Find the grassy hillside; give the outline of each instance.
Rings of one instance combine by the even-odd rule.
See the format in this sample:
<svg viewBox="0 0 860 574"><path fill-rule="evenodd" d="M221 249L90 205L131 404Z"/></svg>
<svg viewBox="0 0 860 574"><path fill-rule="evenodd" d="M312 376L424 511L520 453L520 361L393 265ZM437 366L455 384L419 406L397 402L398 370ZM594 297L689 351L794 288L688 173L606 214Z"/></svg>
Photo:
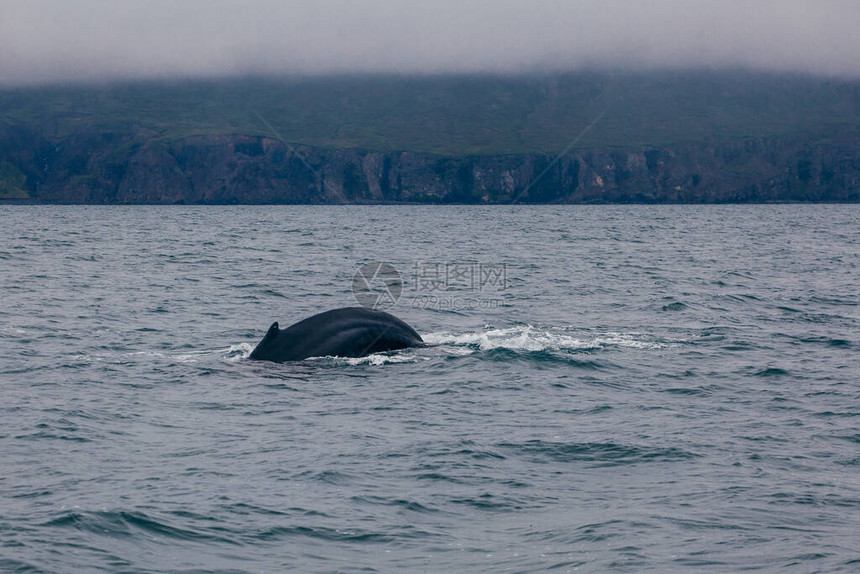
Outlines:
<svg viewBox="0 0 860 574"><path fill-rule="evenodd" d="M26 181L25 175L16 167L10 163L4 161L0 161L0 200L17 199L22 200L30 198L29 194L24 188Z"/></svg>
<svg viewBox="0 0 860 574"><path fill-rule="evenodd" d="M47 137L61 137L80 132L121 132L132 129L150 132L153 137L172 139L198 134L275 135L291 142L331 148L358 148L385 151L409 150L454 156L562 151L573 143L573 148L623 148L673 145L685 142L794 135L816 142L860 131L860 83L740 72L694 72L633 74L579 73L547 77L454 76L422 77L378 76L131 83L83 87L46 87L0 91L0 120L37 127ZM599 117L593 128L580 138L581 131Z"/></svg>

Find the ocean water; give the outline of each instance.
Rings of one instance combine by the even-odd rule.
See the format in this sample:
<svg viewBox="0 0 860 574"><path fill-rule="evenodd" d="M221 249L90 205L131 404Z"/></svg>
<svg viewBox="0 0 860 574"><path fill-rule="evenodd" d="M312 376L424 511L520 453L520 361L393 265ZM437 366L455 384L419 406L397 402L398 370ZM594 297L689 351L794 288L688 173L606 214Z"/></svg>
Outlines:
<svg viewBox="0 0 860 574"><path fill-rule="evenodd" d="M247 207L0 206L0 571L68 573L409 572L859 572L860 563L860 205L781 206ZM246 357L273 320L285 325L325 309L354 305L353 283L363 263L387 261L403 278L378 289L395 314L414 326L432 346L357 359L317 358L291 364L255 362Z"/></svg>

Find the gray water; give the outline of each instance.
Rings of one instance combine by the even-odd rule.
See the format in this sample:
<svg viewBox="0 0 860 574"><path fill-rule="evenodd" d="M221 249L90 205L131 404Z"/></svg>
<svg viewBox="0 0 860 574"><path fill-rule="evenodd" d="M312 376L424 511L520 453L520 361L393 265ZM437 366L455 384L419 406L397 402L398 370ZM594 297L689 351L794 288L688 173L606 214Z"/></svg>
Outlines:
<svg viewBox="0 0 860 574"><path fill-rule="evenodd" d="M4 572L619 572L860 572L860 306L860 206L792 206L394 207L4 207L0 213L0 569ZM319 358L286 365L252 361L246 357L273 320L285 325L325 309L355 305L351 284L361 263L386 260L402 274L403 290L392 312L414 326L434 346L357 359Z"/></svg>

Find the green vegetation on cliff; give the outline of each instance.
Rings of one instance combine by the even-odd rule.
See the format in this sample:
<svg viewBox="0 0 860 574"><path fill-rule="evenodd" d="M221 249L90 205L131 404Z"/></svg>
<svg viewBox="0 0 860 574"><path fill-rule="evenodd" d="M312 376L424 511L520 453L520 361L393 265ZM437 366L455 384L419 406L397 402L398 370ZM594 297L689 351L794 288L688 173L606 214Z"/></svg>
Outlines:
<svg viewBox="0 0 860 574"><path fill-rule="evenodd" d="M24 188L26 181L26 177L17 167L10 163L5 161L0 161L0 200L25 200L30 198L29 194Z"/></svg>
<svg viewBox="0 0 860 574"><path fill-rule="evenodd" d="M362 149L386 152L403 150L451 156L539 153L559 153L575 141L574 149L664 147L685 143L793 136L817 143L860 129L860 83L840 80L734 72L638 73L581 73L550 76L371 76L131 83L99 86L30 88L0 91L0 121L36 127L47 138L61 139L75 133L122 133L131 130L148 132L151 137L173 140L199 135L243 135L277 137L291 143L331 149ZM580 138L583 129L599 117L599 121Z"/></svg>

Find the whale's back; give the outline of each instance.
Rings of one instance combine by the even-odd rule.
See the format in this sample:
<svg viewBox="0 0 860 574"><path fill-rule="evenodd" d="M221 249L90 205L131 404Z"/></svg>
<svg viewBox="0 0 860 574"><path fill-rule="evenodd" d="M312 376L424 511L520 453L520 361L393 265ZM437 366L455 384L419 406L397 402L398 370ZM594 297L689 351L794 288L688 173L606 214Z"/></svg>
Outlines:
<svg viewBox="0 0 860 574"><path fill-rule="evenodd" d="M283 330L275 322L270 328L266 335L251 354L249 358L280 362L300 360L316 356L360 357L375 353L413 347L423 346L424 342L416 331L403 321L388 313L359 307L352 307L327 311L300 321Z"/></svg>

